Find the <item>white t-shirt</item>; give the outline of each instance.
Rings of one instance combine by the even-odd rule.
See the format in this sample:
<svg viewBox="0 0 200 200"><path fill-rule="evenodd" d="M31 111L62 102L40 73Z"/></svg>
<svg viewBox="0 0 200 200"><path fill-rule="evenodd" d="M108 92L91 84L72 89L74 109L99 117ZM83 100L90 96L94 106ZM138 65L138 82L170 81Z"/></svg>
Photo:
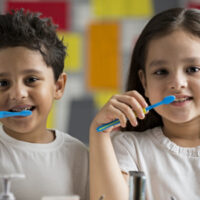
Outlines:
<svg viewBox="0 0 200 200"><path fill-rule="evenodd" d="M200 200L200 146L193 148L185 148L178 146L167 138L164 135L160 127L156 127L156 128L142 132L126 132L114 133L112 140L113 144L121 170L125 172L132 171L143 171L145 174L147 179L146 183L146 196L148 200L170 200L172 196L177 200Z"/></svg>
<svg viewBox="0 0 200 200"><path fill-rule="evenodd" d="M31 143L17 140L6 134L0 125L0 174L20 173L25 174L26 178L24 179L12 181L11 192L15 194L16 200L40 200L44 196L60 196L76 194L80 196L82 200L88 200L88 154L88 150L86 146L78 140L65 133L55 130L56 138L53 142L46 144ZM2 184L0 184L0 193L2 190Z"/></svg>

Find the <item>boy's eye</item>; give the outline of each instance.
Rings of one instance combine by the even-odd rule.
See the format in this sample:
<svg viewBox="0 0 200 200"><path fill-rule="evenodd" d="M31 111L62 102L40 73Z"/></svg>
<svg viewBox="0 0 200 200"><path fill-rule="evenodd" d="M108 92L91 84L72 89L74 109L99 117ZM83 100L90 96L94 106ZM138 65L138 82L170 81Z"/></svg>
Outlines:
<svg viewBox="0 0 200 200"><path fill-rule="evenodd" d="M186 70L186 72L191 73L199 72L200 71L200 67L192 66L190 68L189 66Z"/></svg>
<svg viewBox="0 0 200 200"><path fill-rule="evenodd" d="M167 70L163 69L158 69L160 70L156 70L153 74L158 75L166 75L168 73Z"/></svg>
<svg viewBox="0 0 200 200"><path fill-rule="evenodd" d="M28 84L36 82L38 79L39 78L34 77L30 77L28 78L24 81Z"/></svg>
<svg viewBox="0 0 200 200"><path fill-rule="evenodd" d="M5 87L9 86L9 82L6 80L0 80L0 87Z"/></svg>

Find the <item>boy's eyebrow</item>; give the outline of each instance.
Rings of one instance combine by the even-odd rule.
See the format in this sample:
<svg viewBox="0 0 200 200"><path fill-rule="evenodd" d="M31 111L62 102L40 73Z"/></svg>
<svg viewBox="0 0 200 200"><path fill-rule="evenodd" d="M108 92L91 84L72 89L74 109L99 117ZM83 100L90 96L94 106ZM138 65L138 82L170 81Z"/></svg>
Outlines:
<svg viewBox="0 0 200 200"><path fill-rule="evenodd" d="M42 72L42 71L34 69L27 69L21 72L24 74L31 74L32 73L37 74L41 74ZM0 77L3 77L8 76L11 74L7 72L2 72L1 74L0 72Z"/></svg>
<svg viewBox="0 0 200 200"><path fill-rule="evenodd" d="M24 74L28 74L33 73L41 74L42 71L34 69L27 69L21 72Z"/></svg>
<svg viewBox="0 0 200 200"><path fill-rule="evenodd" d="M1 74L0 72L0 77L4 77L9 75L9 73L3 72Z"/></svg>

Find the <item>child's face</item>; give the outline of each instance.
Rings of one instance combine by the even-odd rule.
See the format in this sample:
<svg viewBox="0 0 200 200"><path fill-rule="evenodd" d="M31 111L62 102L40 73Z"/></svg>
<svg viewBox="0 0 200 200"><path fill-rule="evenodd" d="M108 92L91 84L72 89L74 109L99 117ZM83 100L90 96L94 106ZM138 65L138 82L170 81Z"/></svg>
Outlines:
<svg viewBox="0 0 200 200"><path fill-rule="evenodd" d="M16 47L10 48L0 49L0 110L13 111L20 111L24 109L32 109L32 115L25 117L13 117L0 119L7 131L14 133L26 133L41 132L45 130L47 117L52 105L53 99L58 99L62 96L63 92L64 82L55 82L52 68L47 66L43 59L42 55L37 51L33 51L24 47Z"/></svg>
<svg viewBox="0 0 200 200"><path fill-rule="evenodd" d="M145 68L146 70L146 78L142 71L139 73L145 89L145 94L149 99L152 104L162 100L165 96L170 95L175 95L179 101L168 105L164 105L156 108L157 112L165 119L178 123L182 123L187 122L195 118L199 117L200 113L200 38L199 38L181 30L178 30L168 35L157 39L152 40L149 45Z"/></svg>

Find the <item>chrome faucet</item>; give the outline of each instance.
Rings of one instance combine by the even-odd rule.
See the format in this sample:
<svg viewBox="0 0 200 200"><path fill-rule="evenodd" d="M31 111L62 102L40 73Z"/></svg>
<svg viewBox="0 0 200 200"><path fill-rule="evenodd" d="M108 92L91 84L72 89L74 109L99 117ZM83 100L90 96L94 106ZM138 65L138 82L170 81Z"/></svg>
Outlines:
<svg viewBox="0 0 200 200"><path fill-rule="evenodd" d="M146 182L146 178L144 172L140 171L129 171L129 200L145 200L145 196Z"/></svg>

